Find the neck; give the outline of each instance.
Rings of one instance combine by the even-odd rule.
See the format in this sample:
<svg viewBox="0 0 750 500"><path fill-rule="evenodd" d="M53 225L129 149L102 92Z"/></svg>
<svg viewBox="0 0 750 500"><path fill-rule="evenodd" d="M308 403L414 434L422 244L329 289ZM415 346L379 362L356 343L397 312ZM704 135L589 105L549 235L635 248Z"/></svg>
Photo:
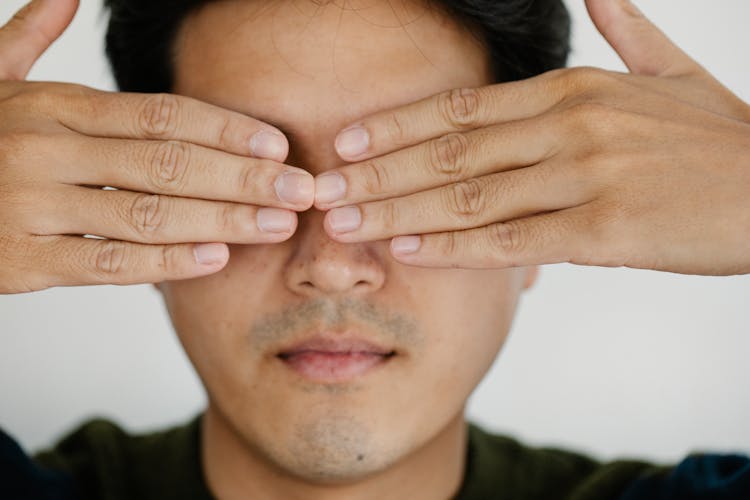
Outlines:
<svg viewBox="0 0 750 500"><path fill-rule="evenodd" d="M415 450L388 468L365 478L344 484L325 484L306 481L269 463L255 453L219 412L209 406L202 420L201 450L204 472L210 490L215 497L229 500L247 498L249 492L253 492L253 498L293 500L340 500L441 499L452 498L458 491L463 481L467 446L467 431L462 411L450 421L442 430L423 446Z"/></svg>

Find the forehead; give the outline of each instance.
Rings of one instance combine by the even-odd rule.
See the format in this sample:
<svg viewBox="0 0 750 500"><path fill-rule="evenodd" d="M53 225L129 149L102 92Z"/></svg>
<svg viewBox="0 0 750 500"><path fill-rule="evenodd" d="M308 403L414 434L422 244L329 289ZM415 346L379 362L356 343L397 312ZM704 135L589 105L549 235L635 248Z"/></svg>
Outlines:
<svg viewBox="0 0 750 500"><path fill-rule="evenodd" d="M278 126L301 140L334 134L340 127L369 113L413 101L451 88L482 85L489 82L490 71L486 53L476 39L451 19L421 1L347 0L343 3L305 0L227 0L209 3L187 19L176 41L175 91L245 113Z"/></svg>

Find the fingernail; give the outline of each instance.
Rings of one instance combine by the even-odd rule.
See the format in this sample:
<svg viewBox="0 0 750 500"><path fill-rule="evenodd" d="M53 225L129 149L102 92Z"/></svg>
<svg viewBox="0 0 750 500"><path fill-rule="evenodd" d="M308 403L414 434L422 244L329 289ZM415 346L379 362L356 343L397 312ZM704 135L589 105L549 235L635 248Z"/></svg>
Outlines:
<svg viewBox="0 0 750 500"><path fill-rule="evenodd" d="M421 246L421 236L399 236L392 239L391 246L394 253L402 254L408 254L415 253Z"/></svg>
<svg viewBox="0 0 750 500"><path fill-rule="evenodd" d="M274 184L277 195L280 200L285 202L297 204L308 202L313 198L315 190L315 180L311 175L291 172L287 172L278 176Z"/></svg>
<svg viewBox="0 0 750 500"><path fill-rule="evenodd" d="M214 265L222 263L226 261L228 257L228 249L226 245L219 243L208 243L206 244L199 244L194 246L193 251L196 262L201 265Z"/></svg>
<svg viewBox="0 0 750 500"><path fill-rule="evenodd" d="M334 173L319 175L315 180L315 198L317 203L332 203L343 199L346 194L347 186L346 180L340 174Z"/></svg>
<svg viewBox="0 0 750 500"><path fill-rule="evenodd" d="M256 133L251 137L250 144L251 153L255 158L280 159L286 156L287 144L285 137L283 135L273 132L263 130Z"/></svg>
<svg viewBox="0 0 750 500"><path fill-rule="evenodd" d="M329 211L329 222L332 229L337 233L344 233L352 231L358 228L361 224L361 213L359 208L355 206L333 209Z"/></svg>
<svg viewBox="0 0 750 500"><path fill-rule="evenodd" d="M339 134L336 139L335 144L336 149L339 155L343 157L352 157L357 156L365 152L369 146L369 133L361 126L357 125L346 129Z"/></svg>
<svg viewBox="0 0 750 500"><path fill-rule="evenodd" d="M280 233L290 231L294 222L294 216L290 211L276 208L264 208L259 209L257 213L257 225L262 232Z"/></svg>

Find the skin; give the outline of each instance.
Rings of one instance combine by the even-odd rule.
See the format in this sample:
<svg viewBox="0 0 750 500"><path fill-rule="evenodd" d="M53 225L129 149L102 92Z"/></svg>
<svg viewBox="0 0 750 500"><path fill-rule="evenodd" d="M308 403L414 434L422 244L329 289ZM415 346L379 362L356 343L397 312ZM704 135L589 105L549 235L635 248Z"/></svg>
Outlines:
<svg viewBox="0 0 750 500"><path fill-rule="evenodd" d="M678 48L626 0L586 0L593 21L630 69L630 75L583 68L555 71L526 81L490 86L484 53L464 31L413 2L402 6L349 3L354 9L300 2L220 2L193 17L180 35L176 92L195 97L112 94L70 85L24 82L29 67L71 21L76 0L35 1L0 30L0 254L0 293L26 292L60 285L149 282L221 273L190 281L165 283L162 288L179 335L208 389L211 400L204 427L204 461L210 486L222 498L241 497L249 485L265 498L404 498L448 497L460 484L464 443L463 404L499 349L509 329L520 291L532 284L536 270L508 267L565 261L585 265L627 266L694 274L741 274L749 272L750 108ZM324 387L292 379L273 356L281 346L311 329L350 326L399 352L389 367L354 385ZM325 200L325 175L337 171L348 185L339 200ZM278 177L293 170L305 179L293 182L293 202L280 196ZM356 152L343 138L353 123L367 139ZM336 220L358 214L358 229L337 230ZM398 251L404 242L417 243L417 251ZM92 241L84 233L111 238Z"/></svg>
<svg viewBox="0 0 750 500"><path fill-rule="evenodd" d="M325 222L327 231L336 241L355 242L394 237L391 254L402 263L432 267L490 268L563 262L612 267L623 266L688 274L729 275L750 273L750 117L750 108L671 41L628 0L587 0L586 5L598 29L631 71L627 74L591 68L561 69L524 81L473 88L457 89L357 120L336 138L339 155L353 164L316 178L316 208L329 209ZM326 195L321 180L337 173L348 187L337 200Z"/></svg>
<svg viewBox="0 0 750 500"><path fill-rule="evenodd" d="M175 95L150 96L102 92L69 84L24 82L31 65L70 24L78 0L33 1L0 30L0 257L6 265L0 271L0 293L19 293L66 285L142 283L207 275L224 267L229 256L225 243L268 243L286 240L296 229L296 213L314 206L328 212L324 224L330 237L341 242L364 242L392 238L391 253L400 262L417 266L493 269L564 262L582 265L623 266L689 274L725 275L750 273L750 249L746 235L750 229L750 107L674 44L628 0L585 0L593 22L631 71L627 74L588 68L558 70L523 82L459 88L350 122L334 140L339 158L356 164L337 170L342 192L332 197L330 172L316 179L284 163L289 143L278 129L246 116ZM337 84L360 80L346 54L331 54ZM317 71L312 61L295 60L297 76ZM411 19L405 11L397 23L384 23L387 30ZM357 15L365 19L372 13L357 7ZM100 186L115 186L119 191L101 191ZM90 233L106 240L81 238Z"/></svg>
<svg viewBox="0 0 750 500"><path fill-rule="evenodd" d="M492 269L563 262L582 265L623 266L689 274L725 275L750 273L750 248L744 235L750 230L750 107L674 44L628 0L585 0L593 22L631 71L627 74L588 68L561 69L522 82L458 88L355 120L334 139L340 159L358 163L336 171L341 194L330 193L332 171L316 178L283 163L288 151L287 139L277 129L252 118L178 96L105 93L75 85L24 82L30 66L67 27L77 7L77 0L33 1L0 30L0 240L0 293L22 293L55 286L110 283L127 284L193 277L217 272L229 257L225 243L268 243L286 240L296 230L296 213L314 206L328 212L324 224L329 235L339 242L364 242L392 238L391 253L399 262L418 266ZM337 84L360 79L347 55L331 53ZM313 61L295 60L297 76L316 72ZM381 23L387 30L413 20L406 11L396 23ZM355 14L365 20L372 12L357 6ZM118 191L101 191L100 186L117 187ZM90 233L106 240L81 238Z"/></svg>
<svg viewBox="0 0 750 500"><path fill-rule="evenodd" d="M418 268L397 263L389 253L388 241L345 244L331 240L323 225L324 212L313 209L299 214L298 231L285 242L269 245L232 245L230 263L216 275L160 285L178 336L206 387L210 402L204 418L203 453L206 477L214 494L221 498L244 498L249 490L260 498L316 499L448 498L460 485L464 468L465 440L464 406L467 398L491 365L509 330L520 293L535 280L535 268L486 271ZM397 14L412 21L404 30L387 2L367 2L360 14L332 3L227 1L210 4L186 20L177 42L176 92L255 117L282 129L290 139L289 163L317 175L342 164L332 144L337 131L356 117L409 102L453 87L482 85L490 81L485 53L472 37L442 15L414 2ZM314 328L350 328L396 350L397 354L383 369L345 384L308 383L282 365L275 355L282 346Z"/></svg>
<svg viewBox="0 0 750 500"><path fill-rule="evenodd" d="M30 292L56 286L149 283L200 276L216 272L226 264L229 255L226 243L268 243L286 240L296 228L295 211L308 209L313 203L314 181L308 172L281 163L288 153L288 141L278 129L248 116L180 96L164 94L109 93L73 84L24 81L32 64L68 26L79 3L75 0L34 0L0 29L0 261L0 294ZM300 174L290 185L297 191L277 190L277 179L289 173ZM83 238L93 234L107 239ZM101 190L104 185L118 190Z"/></svg>

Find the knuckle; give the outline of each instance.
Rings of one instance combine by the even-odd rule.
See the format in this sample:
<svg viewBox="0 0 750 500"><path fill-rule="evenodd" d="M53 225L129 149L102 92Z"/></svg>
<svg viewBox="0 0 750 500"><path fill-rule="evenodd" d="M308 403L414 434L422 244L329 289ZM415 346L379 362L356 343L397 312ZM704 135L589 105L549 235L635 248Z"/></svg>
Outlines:
<svg viewBox="0 0 750 500"><path fill-rule="evenodd" d="M471 179L450 185L445 191L447 198L446 202L449 212L461 222L470 222L476 219L484 210L486 203L486 196L484 192L482 182L477 179Z"/></svg>
<svg viewBox="0 0 750 500"><path fill-rule="evenodd" d="M229 115L222 117L221 125L220 126L218 136L218 144L221 149L224 150L230 149L234 142L232 137L234 129L234 120Z"/></svg>
<svg viewBox="0 0 750 500"><path fill-rule="evenodd" d="M556 68L541 74L536 78L544 79L549 83L558 82L562 82L568 77L568 73L576 68Z"/></svg>
<svg viewBox="0 0 750 500"><path fill-rule="evenodd" d="M101 276L105 278L115 275L123 274L125 270L127 258L127 247L125 242L111 240L107 240L100 245L94 255L94 271Z"/></svg>
<svg viewBox="0 0 750 500"><path fill-rule="evenodd" d="M489 241L489 247L504 256L512 256L521 252L524 244L524 239L518 225L513 221L491 224L487 229L486 233Z"/></svg>
<svg viewBox="0 0 750 500"><path fill-rule="evenodd" d="M374 160L369 160L361 164L362 184L366 192L371 195L375 195L388 190L390 185L389 173L387 173L387 169Z"/></svg>
<svg viewBox="0 0 750 500"><path fill-rule="evenodd" d="M447 177L451 180L460 178L465 172L467 163L466 159L469 148L468 140L465 135L458 133L452 133L432 141L430 146L431 162L434 171L441 177Z"/></svg>
<svg viewBox="0 0 750 500"><path fill-rule="evenodd" d="M543 88L552 95L556 96L557 104L558 105L566 99L571 92L571 83L572 79L570 73L573 70L569 68L557 68L535 77L544 83Z"/></svg>
<svg viewBox="0 0 750 500"><path fill-rule="evenodd" d="M458 233L454 231L450 231L445 233L444 233L440 239L440 251L442 255L451 256L457 255L461 255L462 252L461 243L459 239Z"/></svg>
<svg viewBox="0 0 750 500"><path fill-rule="evenodd" d="M381 221L383 228L387 231L391 231L395 230L399 227L400 219L399 212L397 206L394 202L388 201L383 204L378 211L381 215Z"/></svg>
<svg viewBox="0 0 750 500"><path fill-rule="evenodd" d="M623 87L624 83L620 75L614 72L594 67L576 67L556 70L550 78L551 89L561 96L560 102L567 102L573 99L580 98L599 99L603 96L608 96L620 91Z"/></svg>
<svg viewBox="0 0 750 500"><path fill-rule="evenodd" d="M233 233L237 225L236 221L238 221L237 207L231 204L227 204L217 210L216 217L216 228L220 233L225 234Z"/></svg>
<svg viewBox="0 0 750 500"><path fill-rule="evenodd" d="M252 164L248 163L241 166L237 171L237 185L240 195L246 195L257 191L258 183L257 177L258 169Z"/></svg>
<svg viewBox="0 0 750 500"><path fill-rule="evenodd" d="M479 125L479 110L480 102L479 93L476 89L470 88L460 88L450 90L441 94L438 100L439 110L446 122L452 126L458 129L474 128Z"/></svg>
<svg viewBox="0 0 750 500"><path fill-rule="evenodd" d="M162 93L152 95L147 97L142 105L138 118L138 126L141 132L147 137L158 138L169 136L173 134L177 128L179 117L179 113L180 103L177 97L169 94Z"/></svg>
<svg viewBox="0 0 750 500"><path fill-rule="evenodd" d="M180 269L180 256L179 247L175 245L163 245L158 252L158 265L161 272L169 276L174 274Z"/></svg>
<svg viewBox="0 0 750 500"><path fill-rule="evenodd" d="M160 195L138 194L135 197L131 204L129 212L129 220L132 227L139 236L146 239L152 238L157 232L163 228L165 217L165 207L164 198Z"/></svg>
<svg viewBox="0 0 750 500"><path fill-rule="evenodd" d="M587 66L568 69L562 73L569 89L575 91L584 91L598 88L604 84L611 82L613 79L609 71L599 68Z"/></svg>
<svg viewBox="0 0 750 500"><path fill-rule="evenodd" d="M156 189L165 192L176 192L181 190L184 186L189 163L192 154L190 145L186 143L177 141L158 142L155 146L149 146L150 152L150 158L148 161L150 168L150 174L149 178Z"/></svg>
<svg viewBox="0 0 750 500"><path fill-rule="evenodd" d="M393 112L388 115L387 119L385 122L386 126L385 127L390 142L397 146L408 145L407 133L402 119L397 112Z"/></svg>

